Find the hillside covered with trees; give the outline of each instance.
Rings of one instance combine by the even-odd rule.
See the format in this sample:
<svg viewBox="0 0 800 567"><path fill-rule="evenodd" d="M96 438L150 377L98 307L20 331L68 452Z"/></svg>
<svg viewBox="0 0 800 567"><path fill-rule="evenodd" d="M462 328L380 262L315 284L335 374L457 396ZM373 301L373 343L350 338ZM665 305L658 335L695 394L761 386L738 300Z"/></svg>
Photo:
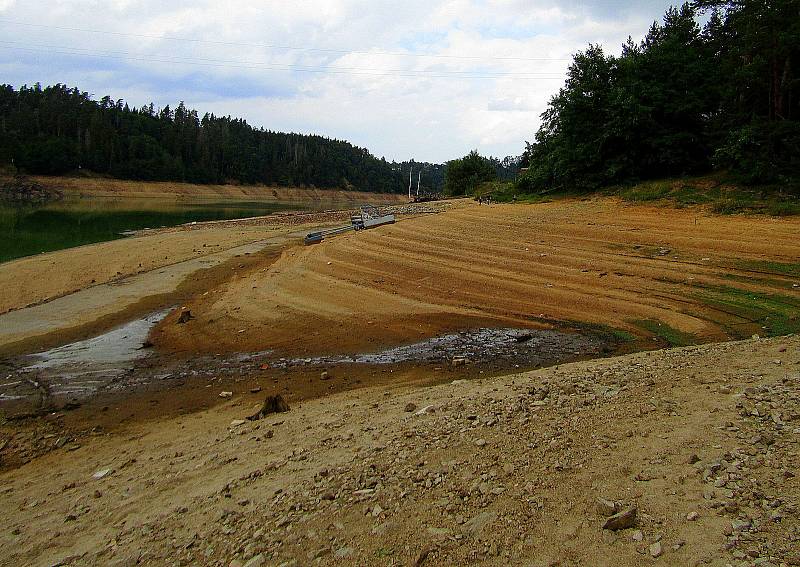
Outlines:
<svg viewBox="0 0 800 567"><path fill-rule="evenodd" d="M662 23L655 22L641 43L628 39L619 57L607 55L600 46L591 46L574 57L565 85L551 101L533 143L528 144L524 159L530 170L516 182L522 192L569 191L592 191L602 187L644 180L725 171L742 184L777 185L796 194L800 193L800 4L795 0L699 0L667 11Z"/></svg>
<svg viewBox="0 0 800 567"><path fill-rule="evenodd" d="M350 189L381 192L402 192L407 186L400 169L393 164L347 142L314 135L288 134L255 128L242 119L205 114L201 117L182 103L175 108L156 109L151 105L131 109L123 100L114 101L107 96L96 102L88 93L60 84L43 88L39 84L15 90L11 85L0 85L0 165L12 164L23 173L57 175L81 169L124 179L205 183L237 182Z"/></svg>

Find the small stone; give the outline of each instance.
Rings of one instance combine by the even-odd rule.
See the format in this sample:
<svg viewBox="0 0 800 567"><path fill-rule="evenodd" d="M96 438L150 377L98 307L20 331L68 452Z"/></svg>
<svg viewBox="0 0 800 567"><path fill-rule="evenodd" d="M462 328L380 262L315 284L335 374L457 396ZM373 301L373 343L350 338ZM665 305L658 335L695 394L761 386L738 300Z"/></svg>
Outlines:
<svg viewBox="0 0 800 567"><path fill-rule="evenodd" d="M417 405L411 402L410 402L405 406L404 411L407 412L413 412L417 410Z"/></svg>
<svg viewBox="0 0 800 567"><path fill-rule="evenodd" d="M236 419L231 421L230 426L231 428L235 428L240 426L246 423L246 420L238 419Z"/></svg>
<svg viewBox="0 0 800 567"><path fill-rule="evenodd" d="M343 547L338 549L334 552L334 556L339 559L346 558L350 556L354 553L354 549L351 547Z"/></svg>
<svg viewBox="0 0 800 567"><path fill-rule="evenodd" d="M660 557L663 553L662 546L660 541L654 543L649 546L649 551L650 555L654 558Z"/></svg>
<svg viewBox="0 0 800 567"><path fill-rule="evenodd" d="M696 454L692 454L688 459L688 464L692 464L692 465L700 461L700 459L698 455Z"/></svg>
<svg viewBox="0 0 800 567"><path fill-rule="evenodd" d="M224 399L232 397L233 393L229 391L222 391L221 393L220 391L219 397Z"/></svg>
<svg viewBox="0 0 800 567"><path fill-rule="evenodd" d="M414 563L414 567L421 567L434 548L430 547L426 547L419 552Z"/></svg>
<svg viewBox="0 0 800 567"><path fill-rule="evenodd" d="M686 516L686 520L690 521L694 521L698 519L699 517L699 513L695 511L690 511Z"/></svg>
<svg viewBox="0 0 800 567"><path fill-rule="evenodd" d="M644 537L643 531L639 530L635 530L632 534L631 536L633 540L639 542L643 541Z"/></svg>
<svg viewBox="0 0 800 567"><path fill-rule="evenodd" d="M483 447L487 445L487 441L484 439L479 439L475 441L475 445L479 447Z"/></svg>
<svg viewBox="0 0 800 567"><path fill-rule="evenodd" d="M454 357L451 363L453 367L457 367L462 366L467 364L468 360L466 357Z"/></svg>
<svg viewBox="0 0 800 567"><path fill-rule="evenodd" d="M243 567L261 567L266 564L266 559L263 554L258 554L246 562Z"/></svg>
<svg viewBox="0 0 800 567"><path fill-rule="evenodd" d="M320 377L321 380L326 380L330 379L330 375L328 371L326 370L324 371L322 371Z"/></svg>
<svg viewBox="0 0 800 567"><path fill-rule="evenodd" d="M461 528L463 535L474 538L479 537L483 531L494 519L494 515L489 512L482 512L466 522Z"/></svg>
<svg viewBox="0 0 800 567"><path fill-rule="evenodd" d="M435 413L435 408L433 405L429 405L422 408L415 412L415 415L420 416L431 413Z"/></svg>
<svg viewBox="0 0 800 567"><path fill-rule="evenodd" d="M107 469L102 469L95 472L92 476L93 479L98 480L99 480L114 473L114 469L109 468Z"/></svg>
<svg viewBox="0 0 800 567"><path fill-rule="evenodd" d="M636 522L637 509L635 506L623 511L615 514L607 518L603 525L603 529L615 531L626 529L634 526Z"/></svg>
<svg viewBox="0 0 800 567"><path fill-rule="evenodd" d="M611 516L615 514L619 511L617 504L613 501L602 498L596 498L596 509L597 513L603 517L607 517Z"/></svg>
<svg viewBox="0 0 800 567"><path fill-rule="evenodd" d="M324 556L330 552L330 548L324 547L319 549L308 552L307 555L309 561L313 561L319 558Z"/></svg>

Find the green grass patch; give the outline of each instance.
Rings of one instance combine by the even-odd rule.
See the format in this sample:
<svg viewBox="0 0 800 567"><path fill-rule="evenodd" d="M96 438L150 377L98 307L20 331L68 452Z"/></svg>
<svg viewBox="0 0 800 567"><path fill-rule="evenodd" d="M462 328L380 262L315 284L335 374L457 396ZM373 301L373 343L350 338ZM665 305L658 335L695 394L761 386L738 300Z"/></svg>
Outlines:
<svg viewBox="0 0 800 567"><path fill-rule="evenodd" d="M636 320L631 322L638 327L648 332L661 339L673 347L686 346L699 343L694 335L679 330L672 327L665 323L654 320Z"/></svg>
<svg viewBox="0 0 800 567"><path fill-rule="evenodd" d="M794 196L787 194L784 187L772 186L747 187L733 183L719 175L701 177L654 180L642 182L632 185L621 185L610 187L603 192L606 194L615 195L629 202L640 203L661 201L680 208L688 206L708 205L711 211L717 214L765 214L775 216L787 216L800 214L800 201Z"/></svg>
<svg viewBox="0 0 800 567"><path fill-rule="evenodd" d="M750 260L741 260L736 263L736 267L740 269L762 272L800 278L800 263L786 263L770 261Z"/></svg>
<svg viewBox="0 0 800 567"><path fill-rule="evenodd" d="M617 194L625 200L633 202L649 202L668 198L671 195L672 185L669 181L650 181L617 190Z"/></svg>
<svg viewBox="0 0 800 567"><path fill-rule="evenodd" d="M715 286L704 290L695 296L706 304L744 319L759 327L759 333L769 336L781 336L800 332L800 298L782 294L759 293L728 286ZM732 335L742 337L747 333L737 332L733 330Z"/></svg>
<svg viewBox="0 0 800 567"><path fill-rule="evenodd" d="M800 214L800 203L795 203L784 201L780 201L776 202L767 203L766 213L772 216L791 216Z"/></svg>

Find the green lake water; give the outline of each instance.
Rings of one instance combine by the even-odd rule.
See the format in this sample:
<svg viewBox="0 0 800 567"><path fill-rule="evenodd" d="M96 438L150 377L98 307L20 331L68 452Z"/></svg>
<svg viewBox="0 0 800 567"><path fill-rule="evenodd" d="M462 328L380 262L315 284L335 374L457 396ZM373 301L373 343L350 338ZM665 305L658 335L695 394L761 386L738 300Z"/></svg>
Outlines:
<svg viewBox="0 0 800 567"><path fill-rule="evenodd" d="M43 205L24 205L18 206L0 202L0 262L51 251L122 238L125 231L173 226L196 221L223 220L266 215L279 210L296 210L304 207L292 203L254 202L237 201L225 202L198 201L184 202L167 202L151 199L92 198L69 200Z"/></svg>

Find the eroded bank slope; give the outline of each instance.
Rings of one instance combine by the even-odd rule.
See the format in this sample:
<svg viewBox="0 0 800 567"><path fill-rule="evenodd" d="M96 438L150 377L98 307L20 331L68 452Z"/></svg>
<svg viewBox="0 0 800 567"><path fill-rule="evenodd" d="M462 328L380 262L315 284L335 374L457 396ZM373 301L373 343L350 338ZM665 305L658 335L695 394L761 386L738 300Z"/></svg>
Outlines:
<svg viewBox="0 0 800 567"><path fill-rule="evenodd" d="M613 199L567 200L535 205L479 205L463 201L439 214L419 216L376 229L337 237L316 246L286 250L280 259L199 298L189 306L197 319L181 327L168 318L153 338L161 349L193 352L256 351L268 348L299 356L360 352L388 345L407 344L448 331L485 326L559 327L575 322L619 329L657 344L683 344L748 337L755 333L785 334L799 327L800 297L800 242L797 238L800 220L720 216L696 210L627 205Z"/></svg>
<svg viewBox="0 0 800 567"><path fill-rule="evenodd" d="M796 565L800 558L798 465L800 458L800 338L794 336L657 351L573 364L493 379L455 382L427 388L385 387L351 391L307 402L257 422L237 421L256 410L235 389L230 402L206 412L137 426L70 451L66 447L1 476L6 525L0 534L1 564L216 565L465 565L640 565L652 562L668 565ZM601 529L611 506L638 510L635 525L618 531Z"/></svg>

